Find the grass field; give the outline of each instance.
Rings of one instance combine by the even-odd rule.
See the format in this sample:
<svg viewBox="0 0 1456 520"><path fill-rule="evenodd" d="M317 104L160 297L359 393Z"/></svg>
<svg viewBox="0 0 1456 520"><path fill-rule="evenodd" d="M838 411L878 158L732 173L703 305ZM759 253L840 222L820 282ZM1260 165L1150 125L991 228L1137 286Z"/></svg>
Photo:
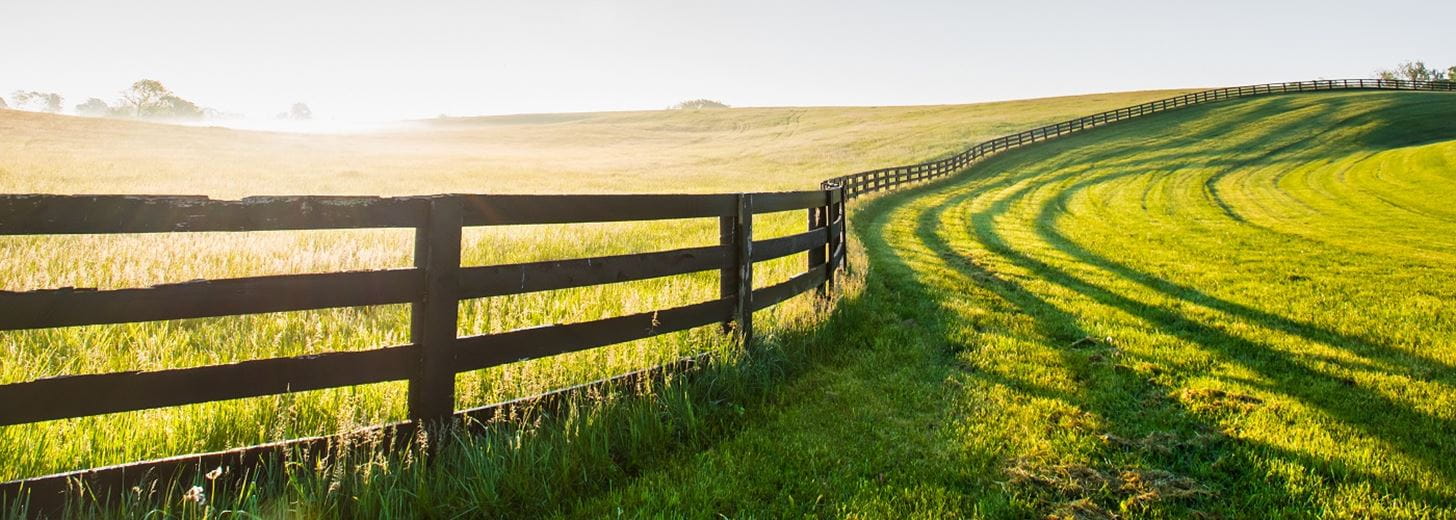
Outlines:
<svg viewBox="0 0 1456 520"><path fill-rule="evenodd" d="M829 175L946 155L981 139L1070 117L1173 95L1169 92L1142 92L962 106L875 108L760 109L510 117L429 121L395 131L355 135L293 135L159 125L0 111L0 193L199 193L223 198L262 194L401 194L455 192L706 192L810 188ZM196 279L408 266L411 236L399 230L124 236L0 237L0 291L67 286L121 288ZM404 386L402 382L0 428L0 480L335 431L403 417ZM377 347L407 342L404 305L0 333L0 384L58 375L184 367L270 357ZM568 450L537 455L573 466L506 471L507 459L529 455L522 439L540 435L542 450L565 443L563 435L526 428L498 439L464 440L459 458L479 463L496 477L476 479L480 486L501 483L482 508L555 507L541 498L606 485L594 476L634 466L620 453L635 450L653 455L712 431L692 418L695 390L684 388L676 395L617 411L588 411L576 436L612 431L613 417L651 410L660 416L634 419L661 430L603 441L590 456ZM717 281L709 274L474 301L462 306L461 334L598 318L716 298ZM467 230L463 263L473 265L668 249L716 242L716 222L688 221L650 224L547 226ZM727 341L708 329L462 375L459 407L484 404L646 366L690 352L721 348ZM307 500L326 514L370 514L401 507L380 484L361 485L354 495L338 492L339 481L371 481L371 471L338 464L312 482L301 476L280 489L244 491L213 503L267 509ZM765 338L769 344L807 345L808 325L818 320L807 298L769 314ZM759 220L758 238L790 234L804 225L797 212ZM760 267L755 279L763 286L803 269L801 254ZM765 380L727 355L728 362L712 380L757 385ZM480 496L445 494L440 509ZM142 499L177 505L165 489ZM714 404L733 418L742 407ZM398 481L424 486L401 471ZM763 395L750 387L735 395Z"/></svg>
<svg viewBox="0 0 1456 520"><path fill-rule="evenodd" d="M816 312L805 298L779 312L755 357L726 354L697 377L666 382L645 396L600 396L556 416L534 417L486 437L446 440L436 464L422 465L410 455L357 454L281 468L243 488L211 489L208 507L180 504L181 488L143 490L134 502L102 509L122 515L225 516L238 509L257 516L704 516L999 517L1150 518L1215 517L1450 518L1456 512L1456 319L1456 131L1456 96L1418 93L1333 93L1262 97L1160 114L998 156L949 181L865 201L852 206L854 278L832 313ZM670 183L697 183L681 166L699 160L761 180L724 190L798 188L779 167L839 146L890 164L937 156L998 133L1164 96L1166 92L924 109L945 111L944 121L912 109L827 109L818 126L789 132L738 128L727 120L790 121L770 110L659 114L662 119L697 118L713 137L663 131L641 171ZM400 416L403 388L378 386L0 429L0 470L14 476L314 433ZM179 279L404 265L407 237L375 232L3 239L8 289L78 285L131 286ZM180 366L324 350L362 349L403 340L401 309L375 309L0 334L0 382L64 373ZM716 281L705 276L487 301L463 308L462 333L583 319L710 297ZM467 247L467 263L570 257L710 243L710 222L663 226L560 226L478 232ZM725 343L704 331L462 377L462 407L628 369ZM634 135L646 113L432 123L449 127L409 131L495 134L514 124L540 158L539 186L514 192L575 191L548 173L552 159L594 156L581 133ZM271 194L281 178L209 179L205 148L181 151L158 184L132 190L122 174L76 192L197 192L236 196L227 183L248 182ZM237 133L263 161L297 139L297 157L348 157L380 136L297 136ZM21 144L8 129L41 136L60 120L0 111L0 150L29 146L62 157L59 129ZM57 191L19 166L0 163L6 192ZM367 175L385 192L483 191L398 184L383 168ZM300 191L372 193L331 187L327 167L316 182L298 169ZM470 179L468 151L455 151L454 174L434 179L444 186ZM74 157L108 157L114 173L141 169L100 146ZM835 136L835 125L884 129L883 139ZM796 213L771 225L765 237L793 232L803 221ZM797 257L767 271L769 283L802 265ZM203 248L183 262L155 252ZM632 162L620 156L582 179ZM170 127L136 126L131 132L182 132ZM877 110L902 121L865 122ZM942 144L915 149L910 134Z"/></svg>
<svg viewBox="0 0 1456 520"><path fill-rule="evenodd" d="M753 409L741 428L708 450L679 456L626 485L585 500L567 515L589 517L644 510L691 517L707 510L733 517L830 516L900 518L990 517L1147 518L1456 518L1456 215L1456 96L1439 94L1337 93L1264 97L1160 114L996 157L954 180L885 197L855 208L855 227L868 252L870 274L861 295L840 302L845 315L866 314L865 336L820 365L785 383L778 403ZM835 316L825 327L861 327Z"/></svg>
<svg viewBox="0 0 1456 520"><path fill-rule="evenodd" d="M233 198L254 195L387 195L452 193L717 193L753 190L804 190L832 176L949 155L981 140L1090 113L1172 96L1186 91L1147 91L964 105L884 107L740 108L721 110L621 112L503 116L426 120L361 134L291 134L165 125L0 110L0 192L190 194Z"/></svg>

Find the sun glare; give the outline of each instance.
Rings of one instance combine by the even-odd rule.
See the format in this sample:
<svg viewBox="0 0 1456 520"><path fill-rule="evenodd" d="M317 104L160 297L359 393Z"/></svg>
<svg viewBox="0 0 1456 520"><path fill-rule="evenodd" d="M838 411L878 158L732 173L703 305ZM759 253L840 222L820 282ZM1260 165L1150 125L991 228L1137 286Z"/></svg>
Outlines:
<svg viewBox="0 0 1456 520"><path fill-rule="evenodd" d="M184 121L175 123L183 126L206 127L217 127L241 130L303 134L359 134L410 129L420 125L415 121L363 121L322 119L306 120L240 118L236 119L202 120L198 121Z"/></svg>

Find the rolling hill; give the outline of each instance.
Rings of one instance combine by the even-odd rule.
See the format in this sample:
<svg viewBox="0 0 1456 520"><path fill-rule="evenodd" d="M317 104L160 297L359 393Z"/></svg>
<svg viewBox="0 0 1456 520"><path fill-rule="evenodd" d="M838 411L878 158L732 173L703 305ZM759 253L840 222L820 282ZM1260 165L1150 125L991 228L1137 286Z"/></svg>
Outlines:
<svg viewBox="0 0 1456 520"><path fill-rule="evenodd" d="M529 115L439 119L401 123L397 128L347 134L290 134L61 116L0 109L0 192L190 194L233 198L252 195L491 193L612 193L723 192L809 189L825 178L887 165L913 162L959 151L968 143L1080 115L1171 96L1186 91L1149 91L963 105L888 107L749 108Z"/></svg>
<svg viewBox="0 0 1456 520"><path fill-rule="evenodd" d="M1456 187L1456 96L1439 94L1337 93L1253 98L1161 114L1008 153L946 182L881 198L855 212L872 271L864 295L833 319L855 346L785 387L781 403L754 412L747 427L710 449L679 458L626 487L586 501L580 517L620 510L715 511L733 516L1012 517L1055 515L1067 518L1150 517L1445 517L1456 511L1456 424L1456 213L1449 203Z"/></svg>

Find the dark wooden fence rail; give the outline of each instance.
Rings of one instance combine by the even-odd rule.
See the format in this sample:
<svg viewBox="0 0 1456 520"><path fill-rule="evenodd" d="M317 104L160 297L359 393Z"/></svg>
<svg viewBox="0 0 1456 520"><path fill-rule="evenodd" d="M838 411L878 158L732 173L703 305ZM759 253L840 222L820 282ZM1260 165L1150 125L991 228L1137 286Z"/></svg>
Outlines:
<svg viewBox="0 0 1456 520"><path fill-rule="evenodd" d="M409 381L409 421L375 427L402 434L455 417L488 418L516 407L558 401L579 389L641 380L696 364L701 356L533 397L469 410L455 411L454 382L456 373L620 343L716 323L748 344L753 335L752 314L809 290L828 291L846 256L846 201L865 194L947 175L987 156L1013 148L1147 114L1238 97L1296 92L1363 89L1456 91L1452 83L1379 80L1324 80L1213 89L1105 112L986 141L954 156L925 163L874 170L825 180L818 191L688 195L444 195L420 197L258 197L226 202L203 197L0 195L0 235L31 235L405 228L415 229L414 268L223 279L114 290L68 288L0 293L0 331L405 303L411 304L411 342L407 345L180 369L66 376L0 385L0 426L390 381ZM584 322L457 338L459 300L649 279L712 270L720 272L720 298L684 306ZM717 245L638 254L475 267L460 266L462 228L472 226L611 222L717 217L721 236ZM57 511L78 488L98 497L109 496L147 479L188 479L219 466L250 466L292 449L318 453L349 435L340 434L51 475L0 483L0 502L27 495L33 512ZM807 209L807 231L795 235L754 241L753 215ZM807 270L783 283L753 290L753 263L808 252Z"/></svg>
<svg viewBox="0 0 1456 520"><path fill-rule="evenodd" d="M844 220L817 221L804 233L766 240L751 241L753 214L794 210L842 214L843 193L836 190L725 195L622 195L540 196L452 195L412 198L294 197L218 201L187 197L78 196L25 195L0 197L0 234L121 233L411 227L416 230L414 269L236 278L117 290L63 289L0 293L0 330L9 330L191 318L383 304L411 303L411 344L357 352L343 352L180 369L68 376L0 385L0 425L6 425L406 379L410 382L409 410L412 419L442 419L453 414L455 373L629 341L719 322L734 323L746 342L751 336L751 312L826 283L845 254L841 248L829 256L826 246L843 242ZM473 267L460 267L461 232L467 226L674 219L717 217L734 229L718 245L632 255ZM715 269L728 274L720 300L593 321L456 338L459 300L647 279ZM807 251L816 259L805 272L779 285L752 291L752 264Z"/></svg>
<svg viewBox="0 0 1456 520"><path fill-rule="evenodd" d="M499 411L499 405L456 413L454 390L456 373L620 343L716 323L748 344L752 337L752 313L813 289L829 287L844 258L844 190L836 188L799 192L694 195L451 195L420 197L260 197L227 202L200 197L0 195L0 235L31 235L402 228L415 229L414 268L221 279L113 290L67 288L0 293L0 331L404 303L412 305L410 345L176 369L66 376L0 385L0 426L407 379L410 422L392 429ZM543 326L493 334L456 337L460 300L639 280L715 270L724 276L718 300L578 323ZM471 226L612 222L715 217L724 231L717 245L626 255L472 267L460 266L462 229ZM46 476L0 484L0 498L28 493L37 510L53 510L79 482L98 494L127 488L141 478L178 474L178 469L198 470L203 461L245 463L290 448L314 449L338 438L322 437ZM803 233L762 240L751 239L754 214L807 210L810 224ZM804 272L778 284L753 290L752 264L806 252L811 259Z"/></svg>
<svg viewBox="0 0 1456 520"><path fill-rule="evenodd" d="M826 188L845 187L847 198L852 199L865 194L892 188L907 183L921 182L956 172L981 159L1003 151L1132 118L1184 107L1244 97L1289 93L1342 90L1397 90L1451 92L1456 91L1456 84L1451 81L1422 81L1359 79L1337 79L1250 85L1206 90L1117 109L1032 129L982 142L960 153L942 159L910 165L877 169L838 177L824 181L821 186Z"/></svg>

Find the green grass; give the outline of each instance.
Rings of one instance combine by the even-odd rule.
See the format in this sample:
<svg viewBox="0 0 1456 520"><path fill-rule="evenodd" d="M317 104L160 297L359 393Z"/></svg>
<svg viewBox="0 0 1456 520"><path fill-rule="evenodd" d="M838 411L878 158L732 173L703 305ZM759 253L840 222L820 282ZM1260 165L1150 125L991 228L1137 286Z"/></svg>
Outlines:
<svg viewBox="0 0 1456 520"><path fill-rule="evenodd" d="M911 162L956 152L970 142L1071 117L1176 94L1161 91L938 107L744 109L449 120L376 134L311 136L183 127L0 111L0 193L190 193L226 197L259 194L398 194L452 192L627 192L736 191L813 188L821 178L876 166ZM783 349L786 360L750 369L711 328L460 375L457 407L477 406L645 367L692 352L725 352L701 381L615 407L585 407L576 418L553 417L515 425L515 432L462 442L452 459L474 461L476 488L460 491L449 473L413 468L410 457L295 464L249 480L256 487L211 493L213 507L275 512L297 509L337 516L406 514L428 496L436 508L495 512L549 510L560 506L559 497L599 490L615 481L600 475L629 475L672 448L708 445L752 407L743 403L772 398L776 382L794 367L811 363L813 325L826 319L809 298L800 298L759 317L767 350ZM4 427L0 427L0 480L339 431L403 418L404 383L392 383ZM0 291L68 286L118 288L197 279L408 266L410 233L403 231L351 231L28 237L0 237ZM405 306L377 307L0 333L0 384L60 375L187 367L271 357L374 348L407 342ZM461 335L640 312L716 298L717 280L709 273L462 303ZM701 220L630 224L538 226L467 230L463 263L474 265L661 250L715 243L716 222ZM160 483L121 508L130 516L157 507L176 515L180 490L194 483ZM773 284L804 269L803 254L756 266L757 285ZM757 239L799 232L804 216L796 212L757 219ZM519 460L557 461L535 471Z"/></svg>
<svg viewBox="0 0 1456 520"><path fill-rule="evenodd" d="M827 314L804 298L776 313L754 355L744 357L708 331L464 377L462 405L639 366L683 352L717 349L722 353L698 375L583 400L559 413L526 415L478 437L435 439L443 452L426 465L417 452L349 451L324 460L296 460L232 484L161 482L120 504L80 506L76 515L383 517L439 516L1032 517L1454 517L1456 512L1456 345L1456 210L1446 202L1456 190L1456 96L1413 93L1334 93L1262 97L1155 115L1008 153L945 182L854 204L851 215L857 238L845 293ZM341 428L398 413L400 394L357 389L0 429L0 459L14 473ZM0 335L3 382L94 367L172 366L325 349L369 348L399 332L391 312L362 310L182 322ZM402 264L403 237L325 233L259 237L7 239L18 288L56 286L67 276L121 286L194 273L239 275ZM462 329L487 330L645 309L712 291L713 279L687 277L589 292L549 294L466 307ZM481 232L467 248L471 263L677 247L711 239L710 225L685 222L630 242L631 226L549 227ZM1130 96L1051 105L1011 104L955 133L982 137L1137 101ZM733 159L730 122L715 122L711 150L687 137L660 152L671 157L713 155L772 185L779 165L753 151ZM94 355L75 340L158 339ZM149 259L142 251L181 250L178 245L211 247L185 261ZM834 130L780 135L812 150ZM900 112L911 127L879 123L887 143L925 121ZM195 483L208 491L207 506L180 503L182 490ZM802 216L788 214L767 236L792 232ZM764 271L782 277L803 265L800 257ZM562 126L560 144L597 130ZM936 128L951 128L965 112L950 111ZM840 130L870 124L844 116ZM18 186L44 182L0 177Z"/></svg>
<svg viewBox="0 0 1456 520"><path fill-rule="evenodd" d="M1437 94L1341 93L1263 97L1161 114L999 156L951 181L885 197L854 208L855 228L868 251L869 271L863 292L842 305L825 327L853 331L826 361L786 382L772 405L751 408L741 428L708 450L681 455L624 485L562 510L566 517L650 513L668 516L1027 517L1216 517L1447 518L1456 516L1456 263L1456 124L1456 97Z"/></svg>

